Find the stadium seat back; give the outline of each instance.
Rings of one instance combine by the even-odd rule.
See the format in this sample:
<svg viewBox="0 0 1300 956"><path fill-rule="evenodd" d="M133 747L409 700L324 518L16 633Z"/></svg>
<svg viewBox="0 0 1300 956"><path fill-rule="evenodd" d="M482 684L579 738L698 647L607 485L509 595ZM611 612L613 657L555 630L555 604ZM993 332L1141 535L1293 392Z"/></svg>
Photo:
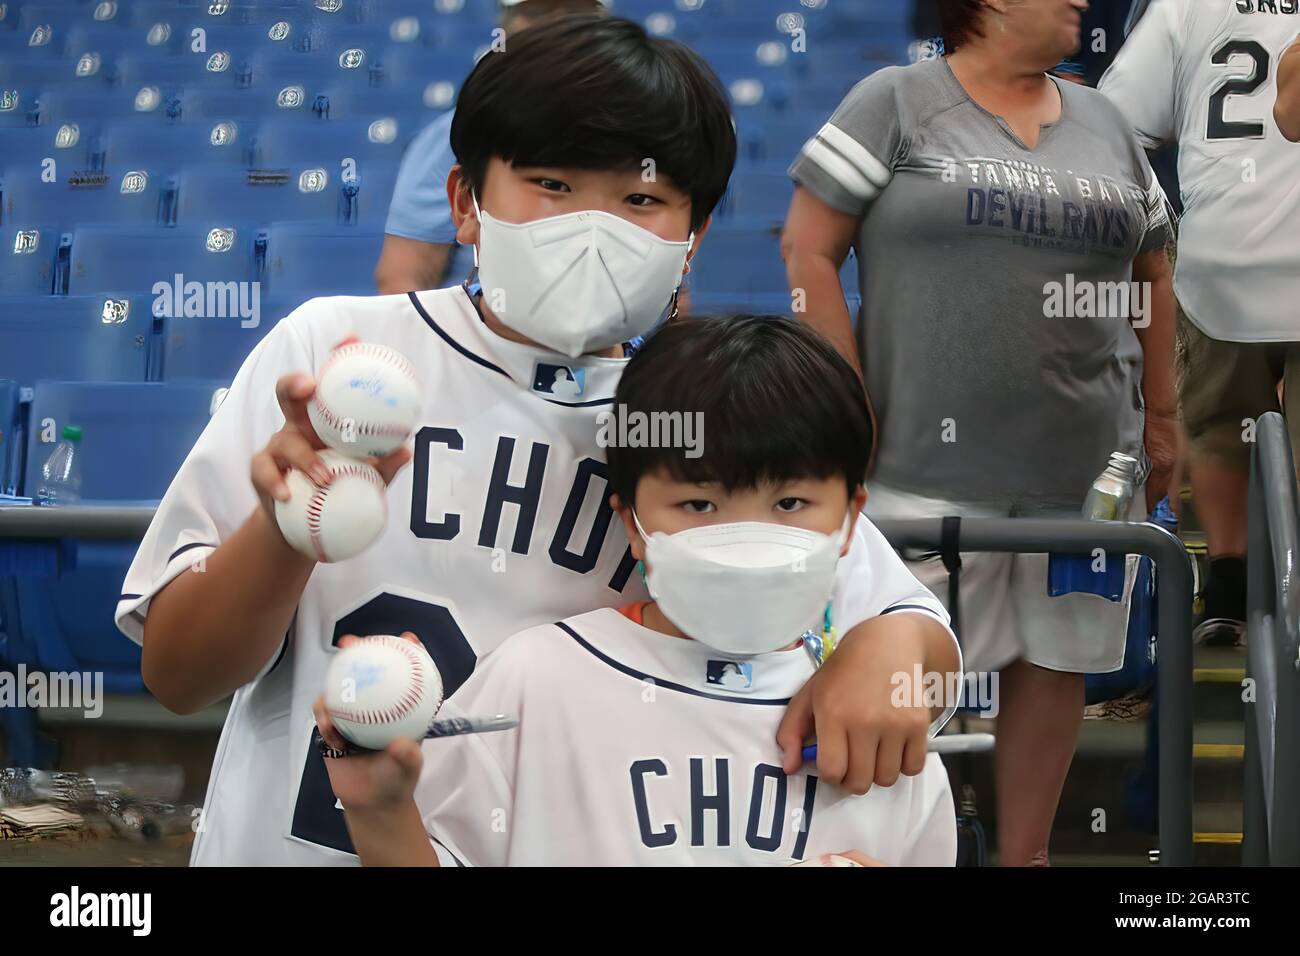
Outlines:
<svg viewBox="0 0 1300 956"><path fill-rule="evenodd" d="M11 379L30 385L41 379L59 379L77 381L121 381L142 382L146 381L153 323L149 297L103 296L52 296L8 297L0 301L0 340L5 344L0 356L0 379Z"/></svg>
<svg viewBox="0 0 1300 956"><path fill-rule="evenodd" d="M74 295L113 290L142 293L153 291L159 282L175 284L175 275L181 275L184 282L216 283L251 282L258 278L256 255L257 226L217 221L173 229L124 228L101 226L80 227L74 232L68 293Z"/></svg>

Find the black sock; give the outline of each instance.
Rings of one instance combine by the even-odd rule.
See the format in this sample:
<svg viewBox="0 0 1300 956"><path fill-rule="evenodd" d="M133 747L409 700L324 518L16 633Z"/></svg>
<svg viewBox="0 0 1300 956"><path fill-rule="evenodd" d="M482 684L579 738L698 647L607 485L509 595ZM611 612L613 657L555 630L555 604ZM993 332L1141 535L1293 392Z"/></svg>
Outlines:
<svg viewBox="0 0 1300 956"><path fill-rule="evenodd" d="M1245 559L1240 556L1222 556L1211 558L1207 581L1204 593L1205 619L1222 618L1244 622L1246 615L1246 570Z"/></svg>

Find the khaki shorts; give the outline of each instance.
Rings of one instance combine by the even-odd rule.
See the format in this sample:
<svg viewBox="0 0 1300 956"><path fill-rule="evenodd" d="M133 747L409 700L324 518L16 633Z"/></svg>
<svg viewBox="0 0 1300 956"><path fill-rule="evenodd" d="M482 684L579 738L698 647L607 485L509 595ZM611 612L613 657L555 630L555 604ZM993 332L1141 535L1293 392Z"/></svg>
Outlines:
<svg viewBox="0 0 1300 956"><path fill-rule="evenodd" d="M1020 659L1051 670L1080 673L1108 673L1123 667L1130 602L1137 566L1137 555L1127 557L1124 600L1116 603L1098 595L1075 593L1051 597L1048 590L1049 560L1047 554L963 553L960 589L963 664L968 672L992 672ZM956 515L973 518L1010 518L1006 511L931 498L873 483L863 512L870 518L927 518ZM910 571L947 606L948 600L948 574L939 555L906 560ZM1128 518L1140 521L1145 517L1144 491L1139 489Z"/></svg>
<svg viewBox="0 0 1300 956"><path fill-rule="evenodd" d="M1300 454L1300 343L1241 343L1216 340L1204 335L1179 308L1178 332L1178 368L1180 401L1188 440L1194 456L1216 458L1228 464L1248 469L1251 448L1249 424L1268 411L1284 411L1293 447ZM1285 410L1278 398L1278 384L1284 384Z"/></svg>

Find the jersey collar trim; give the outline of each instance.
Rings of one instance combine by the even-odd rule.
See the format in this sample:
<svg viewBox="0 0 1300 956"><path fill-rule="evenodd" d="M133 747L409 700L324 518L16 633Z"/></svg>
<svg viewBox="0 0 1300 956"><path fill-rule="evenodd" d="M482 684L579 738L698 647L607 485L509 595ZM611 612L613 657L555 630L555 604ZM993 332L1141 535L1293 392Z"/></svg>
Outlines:
<svg viewBox="0 0 1300 956"><path fill-rule="evenodd" d="M791 698L759 698L718 694L697 689L651 675L636 669L613 658L595 647L564 622L556 622L555 626L569 635L583 648L603 663L622 673L641 681L651 681L656 688L670 690L693 696L725 702L752 705L777 706L787 706Z"/></svg>
<svg viewBox="0 0 1300 956"><path fill-rule="evenodd" d="M480 355L458 342L432 318L415 292L408 292L408 298L425 323L455 351L473 363L513 381L522 388L527 388L526 383L521 383L505 368ZM570 402L538 395L539 399L562 407L582 408L612 405L614 400L611 394L607 396L585 401ZM605 359L593 362L588 373L604 371L606 375L616 368L621 375L621 366L627 360L611 360ZM538 357L544 357L550 354L518 345L520 350L519 365L526 361L530 369ZM477 314L477 307L468 289L463 283L460 288ZM500 346L505 350L509 346L518 344L503 341ZM611 392L616 380L609 383ZM573 364L572 360L565 359L566 363Z"/></svg>

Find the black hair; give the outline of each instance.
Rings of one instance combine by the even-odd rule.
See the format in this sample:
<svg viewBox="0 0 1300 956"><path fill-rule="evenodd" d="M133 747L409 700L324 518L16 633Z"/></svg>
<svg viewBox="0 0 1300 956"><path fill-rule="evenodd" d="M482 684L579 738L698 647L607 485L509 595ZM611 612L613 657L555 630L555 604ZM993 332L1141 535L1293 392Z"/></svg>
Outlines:
<svg viewBox="0 0 1300 956"><path fill-rule="evenodd" d="M508 40L504 50L486 53L466 80L459 94L451 130L451 146L471 185L480 195L489 159L497 157L517 165L574 167L588 169L641 169L646 158L654 160L656 175L665 175L690 195L692 228L697 230L722 198L736 159L736 138L725 91L715 74L697 54L674 40L650 37L638 24L619 18L595 15L562 17L531 26Z"/></svg>
<svg viewBox="0 0 1300 956"><path fill-rule="evenodd" d="M937 0L937 5L944 43L945 52L951 53L975 37L984 35L980 25L984 7L984 0Z"/></svg>
<svg viewBox="0 0 1300 956"><path fill-rule="evenodd" d="M738 315L671 322L658 329L630 360L616 390L609 434L613 436L622 416L637 412L642 419L657 412L702 413L702 453L692 459L685 448L621 447L615 440L607 450L610 488L625 504L632 505L640 477L662 471L680 481L721 483L727 490L756 487L759 483L842 476L851 496L864 481L873 442L873 428L861 380L853 368L820 333L801 321L782 316Z"/></svg>

